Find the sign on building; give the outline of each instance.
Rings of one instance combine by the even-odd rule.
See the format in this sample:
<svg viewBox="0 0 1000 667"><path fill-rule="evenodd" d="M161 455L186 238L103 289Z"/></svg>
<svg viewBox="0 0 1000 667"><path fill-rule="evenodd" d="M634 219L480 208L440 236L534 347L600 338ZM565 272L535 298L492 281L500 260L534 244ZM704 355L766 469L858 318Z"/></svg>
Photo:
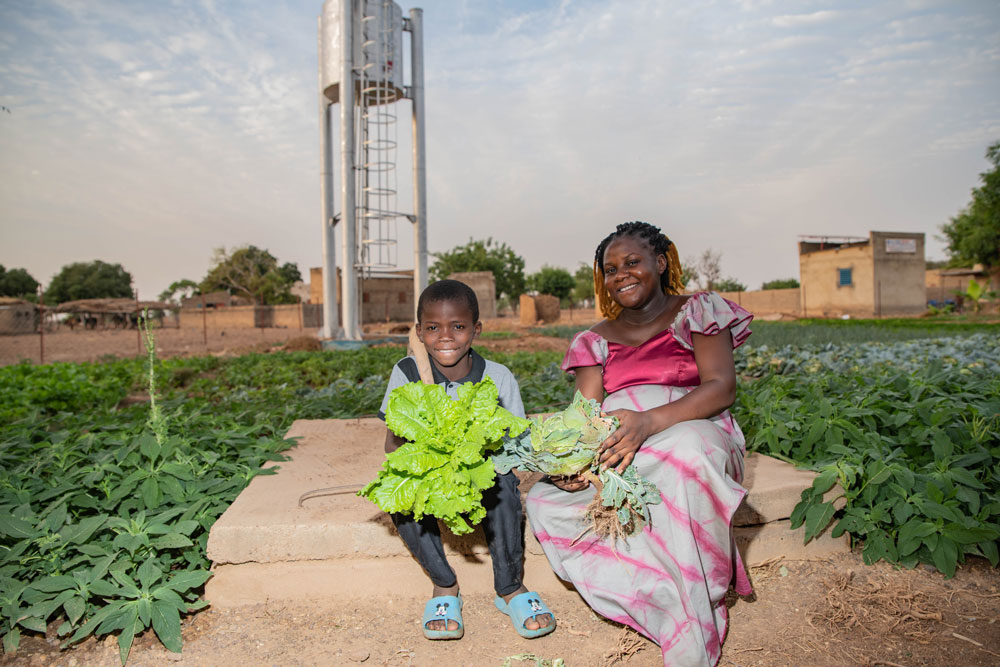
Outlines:
<svg viewBox="0 0 1000 667"><path fill-rule="evenodd" d="M902 253L915 254L917 250L916 243L916 239L901 239L887 238L885 241L886 245L885 249L886 253Z"/></svg>

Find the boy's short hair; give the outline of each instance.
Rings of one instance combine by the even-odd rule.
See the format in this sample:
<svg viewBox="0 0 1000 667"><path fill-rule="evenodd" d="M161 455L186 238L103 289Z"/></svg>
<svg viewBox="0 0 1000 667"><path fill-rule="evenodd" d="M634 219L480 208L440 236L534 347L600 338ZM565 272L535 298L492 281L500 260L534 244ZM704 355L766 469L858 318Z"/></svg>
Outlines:
<svg viewBox="0 0 1000 667"><path fill-rule="evenodd" d="M421 322L425 306L429 304L444 301L450 301L463 302L472 314L473 322L479 322L479 309L477 296L471 287L457 280L444 279L434 282L422 291L418 299L417 312L417 323Z"/></svg>

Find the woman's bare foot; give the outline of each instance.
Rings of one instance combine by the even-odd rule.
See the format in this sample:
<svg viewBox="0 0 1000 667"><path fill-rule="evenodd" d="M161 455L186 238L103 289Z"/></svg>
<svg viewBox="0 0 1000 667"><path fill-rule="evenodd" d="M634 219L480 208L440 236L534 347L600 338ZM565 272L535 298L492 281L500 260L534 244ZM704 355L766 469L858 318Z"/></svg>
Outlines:
<svg viewBox="0 0 1000 667"><path fill-rule="evenodd" d="M434 620L427 623L426 628L433 631L448 630L456 630L460 627L456 621L450 619L448 620ZM455 586L445 588L434 585L432 597L447 596L458 596L459 592L459 586L456 582Z"/></svg>
<svg viewBox="0 0 1000 667"><path fill-rule="evenodd" d="M543 614L533 618L529 618L525 620L524 625L525 629L533 631L548 626L552 623L552 618L550 614ZM522 585L519 589L508 595L502 596L505 602L509 604L510 600L517 595L528 592L527 588Z"/></svg>

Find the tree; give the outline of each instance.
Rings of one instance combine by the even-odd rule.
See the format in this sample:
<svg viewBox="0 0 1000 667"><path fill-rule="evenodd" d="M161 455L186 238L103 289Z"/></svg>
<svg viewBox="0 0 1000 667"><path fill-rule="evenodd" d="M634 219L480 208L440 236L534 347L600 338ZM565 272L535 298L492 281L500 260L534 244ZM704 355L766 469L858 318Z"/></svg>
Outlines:
<svg viewBox="0 0 1000 667"><path fill-rule="evenodd" d="M544 265L540 270L527 278L527 284L529 288L535 290L539 293L555 296L562 301L569 298L576 284L574 277L566 269Z"/></svg>
<svg viewBox="0 0 1000 667"><path fill-rule="evenodd" d="M707 248L697 259L687 258L682 265L682 279L687 289L693 289L697 283L704 290L715 290L721 277L721 253L715 252Z"/></svg>
<svg viewBox="0 0 1000 667"><path fill-rule="evenodd" d="M455 272L490 271L495 275L496 298L506 297L509 301L515 299L525 292L526 284L524 273L524 260L504 243L496 244L491 237L483 241L470 239L467 244L442 253L434 254L435 260L429 271L434 279L443 279Z"/></svg>
<svg viewBox="0 0 1000 667"><path fill-rule="evenodd" d="M287 263L279 267L277 259L266 250L250 245L234 249L230 254L223 248L216 249L213 259L213 266L198 286L203 294L215 291L225 291L235 296L240 296L261 304L295 303L297 298L289 292L294 282L301 279L297 266L291 263Z"/></svg>
<svg viewBox="0 0 1000 667"><path fill-rule="evenodd" d="M574 274L574 278L575 284L572 295L575 302L578 303L584 302L594 298L594 285L593 266L585 263L581 263Z"/></svg>
<svg viewBox="0 0 1000 667"><path fill-rule="evenodd" d="M287 262L278 269L278 273L291 285L297 282L302 281L302 277L297 265L291 262Z"/></svg>
<svg viewBox="0 0 1000 667"><path fill-rule="evenodd" d="M972 199L968 206L940 228L947 242L947 249L951 266L969 266L978 262L988 267L1000 266L1000 140L987 148L986 156L993 166L991 170L980 174L982 185L972 190Z"/></svg>
<svg viewBox="0 0 1000 667"><path fill-rule="evenodd" d="M696 288L700 278L698 271L698 262L694 257L688 256L683 260L681 269L682 273L681 280L687 290L692 290Z"/></svg>
<svg viewBox="0 0 1000 667"><path fill-rule="evenodd" d="M170 284L168 288L159 294L158 300L165 302L175 301L175 297L184 298L188 298L201 293L199 287L198 283L188 279L181 279Z"/></svg>
<svg viewBox="0 0 1000 667"><path fill-rule="evenodd" d="M8 271L0 264L0 296L12 297L24 299L35 300L39 284L24 268L16 268Z"/></svg>
<svg viewBox="0 0 1000 667"><path fill-rule="evenodd" d="M788 278L786 279L778 279L764 282L761 288L763 290L773 290L778 289L797 288L801 286L798 280L793 278Z"/></svg>
<svg viewBox="0 0 1000 667"><path fill-rule="evenodd" d="M710 289L721 292L743 292L747 290L747 286L741 283L737 280L731 277L727 277L727 278L717 281Z"/></svg>
<svg viewBox="0 0 1000 667"><path fill-rule="evenodd" d="M119 264L108 264L98 259L91 262L79 262L64 266L54 278L45 292L45 303L52 305L82 299L107 298L129 298L133 296L132 286L132 276Z"/></svg>

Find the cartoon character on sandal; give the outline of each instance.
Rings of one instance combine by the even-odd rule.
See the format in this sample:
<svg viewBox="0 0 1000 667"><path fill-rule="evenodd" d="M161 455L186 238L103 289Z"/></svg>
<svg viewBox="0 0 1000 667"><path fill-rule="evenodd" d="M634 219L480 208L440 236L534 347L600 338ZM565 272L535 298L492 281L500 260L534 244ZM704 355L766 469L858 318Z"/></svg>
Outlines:
<svg viewBox="0 0 1000 667"><path fill-rule="evenodd" d="M424 636L428 639L435 640L461 639L464 635L464 621L462 615L463 602L460 593L453 596L442 596L432 597L425 605L422 619ZM432 623L436 626L445 625L442 629L432 629ZM449 627L454 624L454 628Z"/></svg>
<svg viewBox="0 0 1000 667"><path fill-rule="evenodd" d="M555 617L536 591L518 593L505 602L504 597L496 596L494 603L498 610L510 617L513 625L518 634L525 638L531 639L543 636L554 631L556 624ZM532 624L535 628L529 628Z"/></svg>

